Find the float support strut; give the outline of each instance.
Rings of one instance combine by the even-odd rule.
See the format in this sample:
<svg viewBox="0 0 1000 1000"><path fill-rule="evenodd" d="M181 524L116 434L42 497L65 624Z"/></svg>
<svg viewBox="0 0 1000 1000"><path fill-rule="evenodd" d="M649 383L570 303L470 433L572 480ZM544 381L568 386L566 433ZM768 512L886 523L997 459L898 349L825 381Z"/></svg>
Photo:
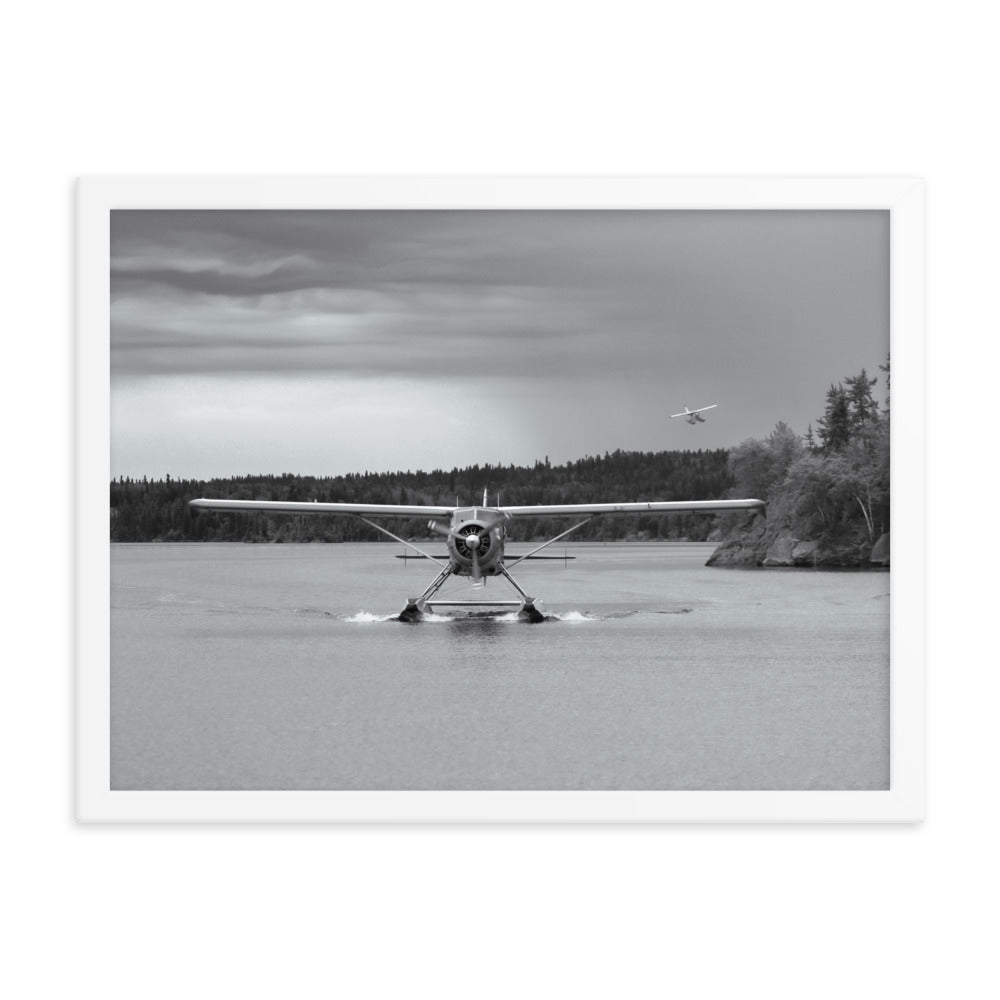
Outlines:
<svg viewBox="0 0 1000 1000"><path fill-rule="evenodd" d="M545 617L535 608L534 598L530 597L517 583L505 567L501 563L497 569L514 588L523 599L524 603L521 613L525 615L529 621L535 623L543 621Z"/></svg>
<svg viewBox="0 0 1000 1000"><path fill-rule="evenodd" d="M424 612L426 602L444 583L453 571L453 566L449 563L418 598L408 598L407 605L397 619L404 622L411 622L418 621Z"/></svg>

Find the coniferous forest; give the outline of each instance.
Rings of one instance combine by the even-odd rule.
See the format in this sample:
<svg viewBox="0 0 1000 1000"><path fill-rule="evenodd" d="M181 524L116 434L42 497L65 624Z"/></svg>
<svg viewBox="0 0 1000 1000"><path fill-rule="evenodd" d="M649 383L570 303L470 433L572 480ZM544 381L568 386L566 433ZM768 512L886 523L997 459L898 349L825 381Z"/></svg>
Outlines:
<svg viewBox="0 0 1000 1000"><path fill-rule="evenodd" d="M553 467L546 457L530 467L487 465L429 471L367 472L342 476L254 475L205 481L172 479L168 474L163 480L119 478L110 485L112 542L186 541L301 542L385 541L384 537L357 518L339 515L299 515L251 513L193 513L187 502L197 497L286 501L427 505L476 505L487 489L490 503L500 502L506 506L658 500L713 499L725 496L734 483L728 468L727 449L701 451L637 452L618 451ZM575 539L705 539L715 524L712 515L674 515L648 517L599 517L575 534ZM567 526L564 518L518 518L509 528L513 541L549 538ZM398 518L389 527L404 538L429 538L426 518Z"/></svg>

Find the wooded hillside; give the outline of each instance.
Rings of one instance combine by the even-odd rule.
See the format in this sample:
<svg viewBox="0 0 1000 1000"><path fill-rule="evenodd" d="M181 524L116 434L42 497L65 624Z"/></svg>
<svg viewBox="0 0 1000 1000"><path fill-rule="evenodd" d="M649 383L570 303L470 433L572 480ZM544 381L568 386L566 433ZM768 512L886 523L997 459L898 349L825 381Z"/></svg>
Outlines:
<svg viewBox="0 0 1000 1000"><path fill-rule="evenodd" d="M780 421L765 440L747 439L729 453L729 470L734 480L733 495L754 496L767 501L767 518L751 522L730 517L720 520L722 544L709 561L709 565L822 566L889 565L890 493L890 416L888 395L882 410L872 393L879 380L862 371L829 387L823 416L818 419L816 434L810 425L804 438ZM880 369L885 373L885 390L889 391L889 359Z"/></svg>
<svg viewBox="0 0 1000 1000"><path fill-rule="evenodd" d="M177 541L324 542L385 540L356 517L245 513L193 514L187 503L196 497L270 500L435 505L478 504L486 488L490 502L512 506L588 502L661 501L722 498L734 484L728 465L728 450L635 452L617 451L553 467L546 458L530 467L478 465L447 471L366 472L335 477L255 475L206 481L166 478L158 480L120 478L110 484L111 540L117 542ZM716 524L712 515L665 515L649 517L601 517L578 531L577 539L672 538L705 539ZM564 518L518 518L511 526L511 538L522 540L549 538L567 525ZM407 538L428 538L426 518L393 520L390 529Z"/></svg>

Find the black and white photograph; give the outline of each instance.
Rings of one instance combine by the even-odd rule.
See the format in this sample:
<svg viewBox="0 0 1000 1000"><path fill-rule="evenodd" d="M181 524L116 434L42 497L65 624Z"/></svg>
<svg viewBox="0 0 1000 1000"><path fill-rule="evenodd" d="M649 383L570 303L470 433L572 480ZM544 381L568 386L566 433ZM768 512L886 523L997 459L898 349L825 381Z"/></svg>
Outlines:
<svg viewBox="0 0 1000 1000"><path fill-rule="evenodd" d="M293 4L177 3L162 7L102 1L13 6L7 16L4 191L6 620L4 670L5 996L203 998L793 998L975 997L995 992L996 765L995 573L988 531L996 380L997 89L996 35L987 5L724 3Z"/></svg>
<svg viewBox="0 0 1000 1000"><path fill-rule="evenodd" d="M890 607L891 221L889 208L168 208L117 208L109 211L110 561L109 787L111 791L512 792L887 792L890 788Z"/></svg>

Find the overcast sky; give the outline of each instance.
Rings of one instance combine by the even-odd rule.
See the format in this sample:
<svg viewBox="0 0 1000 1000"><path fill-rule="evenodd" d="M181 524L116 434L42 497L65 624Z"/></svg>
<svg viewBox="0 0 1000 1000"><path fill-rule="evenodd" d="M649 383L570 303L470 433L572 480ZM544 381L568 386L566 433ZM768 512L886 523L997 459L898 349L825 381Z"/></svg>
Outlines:
<svg viewBox="0 0 1000 1000"><path fill-rule="evenodd" d="M801 433L822 413L826 388L863 367L880 376L875 398L886 395L879 365L888 354L888 216L886 212L580 211L118 211L111 213L112 475L187 478L287 472L322 474L494 464L529 464L548 455L553 464L607 451L715 448L766 435L780 419ZM718 404L702 425L666 419L685 405Z"/></svg>

